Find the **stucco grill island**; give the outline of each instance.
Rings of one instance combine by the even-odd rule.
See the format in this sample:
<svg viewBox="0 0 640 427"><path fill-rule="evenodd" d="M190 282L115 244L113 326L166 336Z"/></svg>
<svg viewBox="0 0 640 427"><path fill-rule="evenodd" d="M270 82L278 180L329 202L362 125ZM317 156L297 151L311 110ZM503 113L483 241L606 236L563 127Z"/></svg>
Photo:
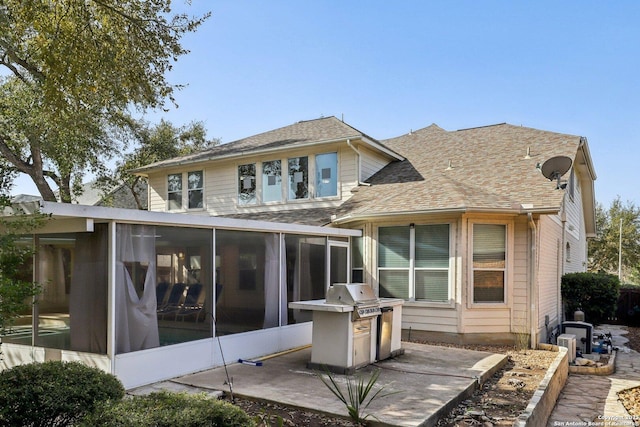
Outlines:
<svg viewBox="0 0 640 427"><path fill-rule="evenodd" d="M312 342L312 354L308 367L314 369L327 369L333 372L347 374L369 364L402 354L401 335L402 299L377 298L370 286L360 283L334 284L327 289L326 299L296 302L289 303L289 308L313 311Z"/></svg>

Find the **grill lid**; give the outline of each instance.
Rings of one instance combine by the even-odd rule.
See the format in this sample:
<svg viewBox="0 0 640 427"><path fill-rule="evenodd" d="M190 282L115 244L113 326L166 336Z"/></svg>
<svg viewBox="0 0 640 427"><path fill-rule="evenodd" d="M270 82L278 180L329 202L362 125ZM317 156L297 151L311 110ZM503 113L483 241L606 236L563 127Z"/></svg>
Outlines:
<svg viewBox="0 0 640 427"><path fill-rule="evenodd" d="M362 283L353 283L349 284L334 284L328 288L326 295L326 304L337 304L357 306L362 305L377 305L379 302L371 287Z"/></svg>

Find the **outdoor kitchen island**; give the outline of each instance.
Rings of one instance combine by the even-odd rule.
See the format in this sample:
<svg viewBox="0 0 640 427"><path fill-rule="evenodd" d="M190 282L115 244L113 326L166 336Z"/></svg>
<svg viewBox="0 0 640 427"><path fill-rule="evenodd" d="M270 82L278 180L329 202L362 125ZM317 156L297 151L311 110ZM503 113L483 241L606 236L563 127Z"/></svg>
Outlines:
<svg viewBox="0 0 640 427"><path fill-rule="evenodd" d="M295 302L289 303L289 309L312 310L312 342L311 361L306 365L312 369L327 369L333 372L344 374L353 373L357 368L405 353L401 347L401 335L402 299L386 298L377 299L370 286L363 284L334 284L327 289L326 299Z"/></svg>

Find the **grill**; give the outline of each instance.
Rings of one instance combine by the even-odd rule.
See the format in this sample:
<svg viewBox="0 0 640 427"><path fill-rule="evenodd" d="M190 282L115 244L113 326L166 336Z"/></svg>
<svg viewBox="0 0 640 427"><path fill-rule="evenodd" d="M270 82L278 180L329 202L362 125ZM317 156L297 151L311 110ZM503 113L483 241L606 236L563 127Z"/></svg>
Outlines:
<svg viewBox="0 0 640 427"><path fill-rule="evenodd" d="M358 319L374 317L381 314L380 301L375 295L371 287L365 284L334 284L328 288L326 295L326 304L337 304L350 306L354 306L353 317L354 320Z"/></svg>

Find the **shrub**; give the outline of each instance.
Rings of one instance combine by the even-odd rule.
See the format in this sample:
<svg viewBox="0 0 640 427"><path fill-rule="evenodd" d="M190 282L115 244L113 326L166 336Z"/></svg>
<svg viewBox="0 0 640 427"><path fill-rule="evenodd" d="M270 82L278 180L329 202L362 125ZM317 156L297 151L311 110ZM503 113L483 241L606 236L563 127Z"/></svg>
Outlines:
<svg viewBox="0 0 640 427"><path fill-rule="evenodd" d="M125 389L116 377L98 369L89 367L78 362L68 362L50 361L50 362L22 365L0 372L0 425L23 426L68 426L80 419L100 402L123 398Z"/></svg>
<svg viewBox="0 0 640 427"><path fill-rule="evenodd" d="M134 396L115 403L107 403L97 408L82 421L81 426L128 427L202 427L207 426L252 427L256 425L243 410L227 402L212 399L203 394L174 393L162 391L143 396Z"/></svg>
<svg viewBox="0 0 640 427"><path fill-rule="evenodd" d="M584 312L586 322L597 324L607 321L608 317L615 315L616 305L619 295L620 282L617 276L603 273L569 273L562 276L561 287L562 296L569 317L573 316L574 311L580 309Z"/></svg>

